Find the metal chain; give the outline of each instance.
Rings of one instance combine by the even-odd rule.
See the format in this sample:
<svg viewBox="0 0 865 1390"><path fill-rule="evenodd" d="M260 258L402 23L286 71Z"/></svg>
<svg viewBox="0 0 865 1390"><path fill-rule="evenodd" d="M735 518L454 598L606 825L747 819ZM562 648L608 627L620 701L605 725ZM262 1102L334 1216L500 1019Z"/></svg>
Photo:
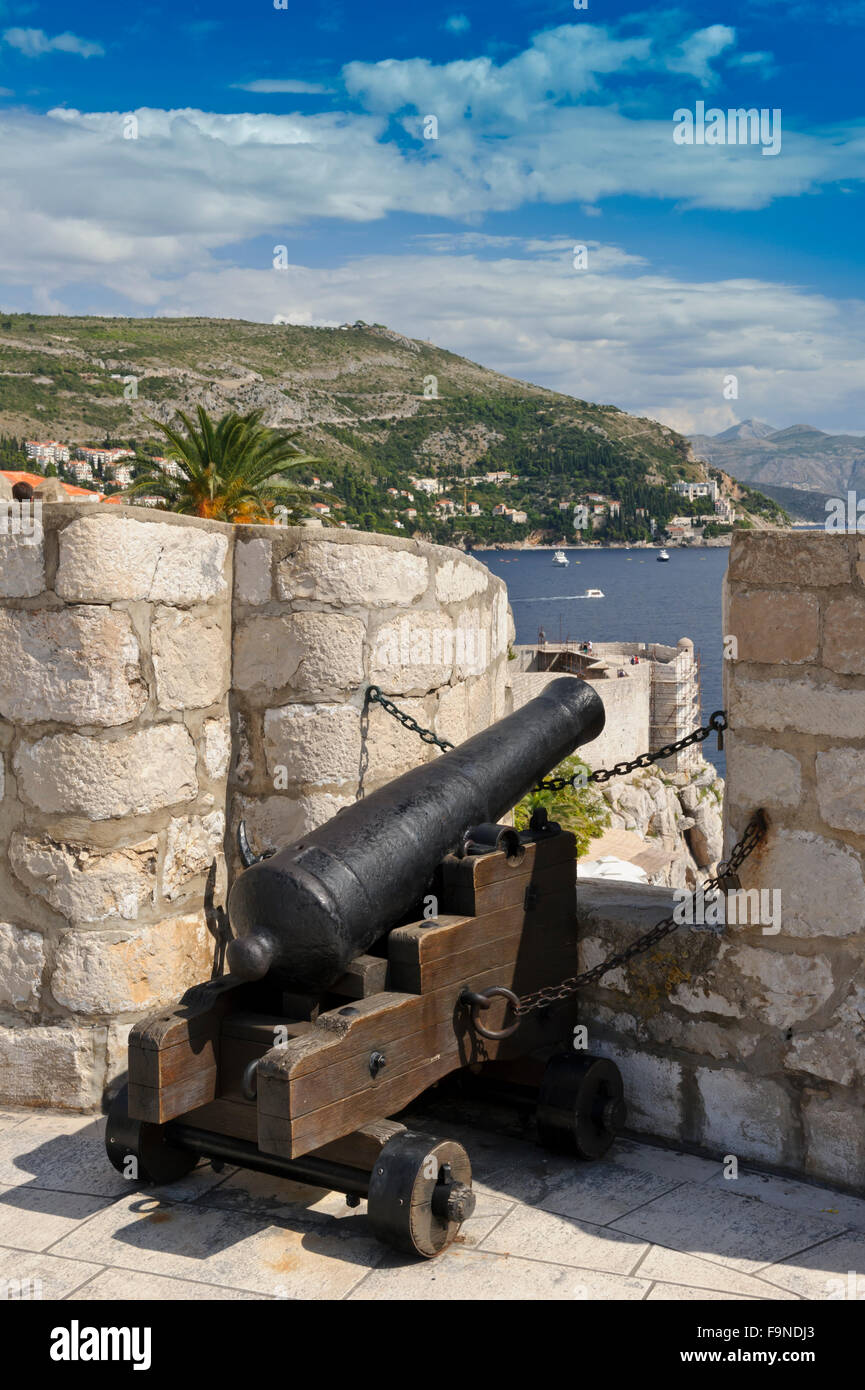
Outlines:
<svg viewBox="0 0 865 1390"><path fill-rule="evenodd" d="M556 986L546 987L520 997L513 1012L517 1019L566 999L637 956L647 952L660 941L677 930L681 922L674 916L667 916L625 948L581 974L570 977ZM541 791L583 787L589 782L602 783L635 770L649 767L696 743L705 741L712 733L717 733L719 750L723 748L723 734L728 726L726 711L720 710L712 713L707 725L699 727L675 743L665 745L653 752L643 754L632 760L616 763L612 769L598 769L587 774L579 772L570 778L547 778L538 783L534 790ZM716 876L705 881L700 889L704 894L738 886L736 871L766 835L766 819L761 809L754 815L726 861L720 862ZM448 751L456 746L438 737L432 730L425 729L384 695L378 686L368 687L367 702L379 704L405 727L418 734L424 742Z"/></svg>
<svg viewBox="0 0 865 1390"><path fill-rule="evenodd" d="M617 776L623 776L634 770L651 766L698 742L703 742L713 733L718 734L718 748L723 749L723 733L729 724L724 710L712 713L708 725L699 727L675 743L665 745L653 752L643 754L628 762L619 762L611 769L598 769L587 773L577 772L572 778L547 778L539 782L533 791L562 790L568 787L579 789L591 782L603 783ZM402 724L420 737L424 742L448 751L454 748L454 744L437 736L432 730L425 729L412 717L386 697L378 686L372 685L367 690L367 703L377 703Z"/></svg>
<svg viewBox="0 0 865 1390"><path fill-rule="evenodd" d="M621 951L581 974L566 979L556 986L543 988L520 997L514 1013L517 1018L522 1018L535 1010L569 998L581 989L593 984L604 975L649 950L660 941L677 930L682 922L672 915L663 919ZM705 881L700 889L704 894L739 886L736 871L744 861L765 838L767 826L763 810L757 810L726 861L720 862L716 876Z"/></svg>

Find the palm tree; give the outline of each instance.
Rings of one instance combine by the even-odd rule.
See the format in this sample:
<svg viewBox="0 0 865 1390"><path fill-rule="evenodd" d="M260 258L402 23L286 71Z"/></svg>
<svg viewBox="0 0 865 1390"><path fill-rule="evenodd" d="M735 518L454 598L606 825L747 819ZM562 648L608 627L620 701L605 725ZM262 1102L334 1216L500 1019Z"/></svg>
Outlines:
<svg viewBox="0 0 865 1390"><path fill-rule="evenodd" d="M177 420L169 425L155 419L147 419L168 441L167 455L179 465L180 476L172 477L155 462L120 495L132 498L143 494L162 498L169 510L227 522L272 522L274 506L281 503L291 517L297 513L308 490L289 475L297 467L321 462L298 449L288 437L261 424L261 409L244 415L231 411L215 422L201 405L197 407L197 425L180 411Z"/></svg>

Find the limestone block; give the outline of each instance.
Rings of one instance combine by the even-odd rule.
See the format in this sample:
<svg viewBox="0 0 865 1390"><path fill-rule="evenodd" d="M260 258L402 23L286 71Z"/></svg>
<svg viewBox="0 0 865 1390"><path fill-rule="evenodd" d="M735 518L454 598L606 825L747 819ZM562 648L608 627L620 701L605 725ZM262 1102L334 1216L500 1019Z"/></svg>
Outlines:
<svg viewBox="0 0 865 1390"><path fill-rule="evenodd" d="M468 564L458 560L448 560L435 571L435 590L437 602L448 603L467 599L487 590L491 575L476 564Z"/></svg>
<svg viewBox="0 0 865 1390"><path fill-rule="evenodd" d="M60 532L60 556L54 590L64 599L82 602L108 602L125 599L140 600L184 606L201 603L225 593L227 586L224 572L228 543L228 535L202 530L194 526L140 521L129 517L100 515L77 518Z"/></svg>
<svg viewBox="0 0 865 1390"><path fill-rule="evenodd" d="M863 1063L863 1039L865 1035L865 988L855 984L847 997L838 1008L832 1027L794 1036L791 1042L788 1055L788 1065L841 1085L849 1085L865 1071Z"/></svg>
<svg viewBox="0 0 865 1390"><path fill-rule="evenodd" d="M61 610L22 610L0 609L0 715L23 723L48 719L77 724L121 725L137 717L147 701L147 689L140 667L140 653L129 615L99 605Z"/></svg>
<svg viewBox="0 0 865 1390"><path fill-rule="evenodd" d="M235 598L241 602L253 605L260 605L268 602L271 598L272 586L271 569L272 565L272 542L268 539L257 538L245 541L239 537L235 549Z"/></svg>
<svg viewBox="0 0 865 1390"><path fill-rule="evenodd" d="M603 1040L594 1040L591 1051L614 1060L622 1072L628 1109L628 1127L638 1132L664 1137L681 1138L683 1126L682 1098L681 1094L682 1068L676 1061L644 1052L635 1052Z"/></svg>
<svg viewBox="0 0 865 1390"><path fill-rule="evenodd" d="M159 808L189 801L198 793L194 745L186 729L180 724L162 724L108 741L74 734L52 735L19 747L14 760L20 795L37 809L50 813L80 813L93 820L149 813Z"/></svg>
<svg viewBox="0 0 865 1390"><path fill-rule="evenodd" d="M107 1028L106 1052L105 1089L107 1098L112 1098L125 1081L128 1073L128 1040L133 1024L129 1022L110 1023Z"/></svg>
<svg viewBox="0 0 865 1390"><path fill-rule="evenodd" d="M165 855L162 872L162 892L170 901L179 897L190 880L209 871L214 860L221 858L225 833L225 817L223 811L215 811L206 816L172 819L167 830Z"/></svg>
<svg viewBox="0 0 865 1390"><path fill-rule="evenodd" d="M680 1006L693 1013L706 1013L728 1017L742 1017L744 1010L735 1001L728 999L710 990L697 989L680 982L674 988L670 997L672 1003Z"/></svg>
<svg viewBox="0 0 865 1390"><path fill-rule="evenodd" d="M356 687L363 682L364 625L357 617L323 612L302 612L278 617L254 617L238 625L235 636L234 681L237 689L250 690L260 685L269 693L289 685L298 694L330 694Z"/></svg>
<svg viewBox="0 0 865 1390"><path fill-rule="evenodd" d="M506 588L502 585L496 589L493 601L492 636L492 650L491 655L492 659L505 653L515 636L515 628L512 615L508 604Z"/></svg>
<svg viewBox="0 0 865 1390"><path fill-rule="evenodd" d="M122 934L72 930L64 933L58 946L50 987L56 1002L74 1012L89 1015L115 1014L152 1009L177 999L188 987L210 977L214 941L200 916L195 914L175 918Z"/></svg>
<svg viewBox="0 0 865 1390"><path fill-rule="evenodd" d="M791 831L779 828L774 830L761 857L758 870L746 862L742 870L742 884L749 888L754 883L781 891L782 936L803 937L825 936L842 938L865 931L865 890L859 856L845 845L806 831Z"/></svg>
<svg viewBox="0 0 865 1390"><path fill-rule="evenodd" d="M800 732L839 738L849 737L851 729L860 728L865 724L865 690L844 690L806 680L776 680L756 681L737 676L731 688L730 714L736 728L779 730L794 729Z"/></svg>
<svg viewBox="0 0 865 1390"><path fill-rule="evenodd" d="M4 755L0 751L0 803L3 799L5 794L5 760Z"/></svg>
<svg viewBox="0 0 865 1390"><path fill-rule="evenodd" d="M831 603L825 615L822 653L823 665L843 674L865 674L865 599L850 593Z"/></svg>
<svg viewBox="0 0 865 1390"><path fill-rule="evenodd" d="M489 612L481 608L471 608L462 610L457 619L455 634L455 678L462 680L483 674L487 669L492 659L491 616Z"/></svg>
<svg viewBox="0 0 865 1390"><path fill-rule="evenodd" d="M865 833L865 751L851 748L836 748L816 754L817 798L821 814L826 823L836 828L853 831L859 834Z"/></svg>
<svg viewBox="0 0 865 1390"><path fill-rule="evenodd" d="M44 538L19 534L10 534L1 528L8 525L8 520L0 503L0 598L19 598L34 597L42 593L46 588L44 550Z"/></svg>
<svg viewBox="0 0 865 1390"><path fill-rule="evenodd" d="M734 804L745 807L772 806L797 806L801 798L801 768L798 758L782 750L747 742L735 735L730 735L727 751L728 796Z"/></svg>
<svg viewBox="0 0 865 1390"><path fill-rule="evenodd" d="M731 593L726 630L737 639L737 660L770 663L793 663L814 660L818 646L819 602L816 596L805 592L737 589Z"/></svg>
<svg viewBox="0 0 865 1390"><path fill-rule="evenodd" d="M156 610L151 627L151 644L159 707L165 710L196 709L213 705L224 697L229 685L229 636L221 613L204 610L192 613L171 606Z"/></svg>
<svg viewBox="0 0 865 1390"><path fill-rule="evenodd" d="M612 949L609 943L596 936L585 936L580 939L578 949L578 973L592 969L611 954ZM621 967L605 974L598 983L601 988L621 991L627 994L631 992L625 969Z"/></svg>
<svg viewBox="0 0 865 1390"><path fill-rule="evenodd" d="M426 558L411 552L373 544L341 544L324 541L309 542L303 541L295 551L280 562L277 568L278 595L284 599L311 599L340 606L406 606L413 603L426 591L429 581L429 566Z"/></svg>
<svg viewBox="0 0 865 1390"><path fill-rule="evenodd" d="M814 1178L845 1185L861 1193L862 1175L865 1170L865 1127L862 1122L862 1100L852 1094L849 1098L829 1095L826 1091L815 1090L803 1094L802 1115L806 1152L805 1163L806 1171Z"/></svg>
<svg viewBox="0 0 865 1390"><path fill-rule="evenodd" d="M417 609L409 615L383 623L371 636L370 679L388 694L423 694L451 681L456 659L456 635L454 626L447 614Z"/></svg>
<svg viewBox="0 0 865 1390"><path fill-rule="evenodd" d="M434 747L423 742L416 733L406 728L379 706L370 708L367 744L368 761L367 778L376 781L391 780L414 767L431 760L438 755ZM429 727L431 721L421 700L402 700L400 707L423 727Z"/></svg>
<svg viewBox="0 0 865 1390"><path fill-rule="evenodd" d="M316 786L330 783L357 782L361 760L360 711L352 706L327 704L315 705L296 705L265 711L264 737L267 766L271 777L277 776L277 767L287 768L287 782L306 782Z"/></svg>
<svg viewBox="0 0 865 1390"><path fill-rule="evenodd" d="M45 958L44 941L41 934L9 923L0 922L0 1007L9 1007L25 1011L38 1007ZM0 1095L4 1085L0 1079Z"/></svg>
<svg viewBox="0 0 865 1390"><path fill-rule="evenodd" d="M58 842L49 836L14 832L10 844L10 861L14 871L23 884L46 901L53 909L73 922L99 922L114 918L135 922L143 904L154 899L158 842L155 835L125 848L103 850L84 845Z"/></svg>
<svg viewBox="0 0 865 1390"><path fill-rule="evenodd" d="M800 588L806 575L808 588L842 585L850 582L850 557L845 537L823 533L799 534L792 537L789 532L779 531L744 537L734 537L731 549L729 571L730 579L765 586L785 584Z"/></svg>
<svg viewBox="0 0 865 1390"><path fill-rule="evenodd" d="M735 1069L718 1070L698 1068L695 1075L704 1111L702 1143L720 1152L733 1154L741 1160L750 1158L778 1164L790 1158L790 1137L794 1129L792 1106L787 1092L776 1082Z"/></svg>
<svg viewBox="0 0 865 1390"><path fill-rule="evenodd" d="M204 738L203 750L205 767L208 777L217 780L223 779L227 773L231 752L231 741L230 718L226 716L205 721L203 732Z"/></svg>
<svg viewBox="0 0 865 1390"><path fill-rule="evenodd" d="M750 1014L781 1030L814 1015L833 993L833 979L831 967L824 958L805 956L774 950L769 947L757 948L743 944L722 947L717 980L719 987L730 970L746 979L746 997L750 998Z"/></svg>
<svg viewBox="0 0 865 1390"><path fill-rule="evenodd" d="M466 683L461 682L453 686L446 686L438 692L438 700L434 724L435 732L441 738L458 745L465 741L469 735L468 690Z"/></svg>
<svg viewBox="0 0 865 1390"><path fill-rule="evenodd" d="M0 1027L0 1099L12 1104L53 1105L71 1109L85 1110L98 1105L101 1099L103 1072L102 1052L104 1030L71 1026Z"/></svg>
<svg viewBox="0 0 865 1390"><path fill-rule="evenodd" d="M236 797L234 808L234 823L245 820L250 844L259 853L267 849L278 849L298 839L304 834L328 821L343 807L354 803L353 797L339 797L328 794L316 794L293 797L286 794L279 794L264 798Z"/></svg>

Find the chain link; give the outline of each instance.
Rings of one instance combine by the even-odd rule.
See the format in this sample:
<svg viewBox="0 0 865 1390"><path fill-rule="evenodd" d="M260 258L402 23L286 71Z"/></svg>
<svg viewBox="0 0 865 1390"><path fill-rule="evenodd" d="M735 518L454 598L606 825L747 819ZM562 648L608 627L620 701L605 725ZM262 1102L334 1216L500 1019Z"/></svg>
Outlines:
<svg viewBox="0 0 865 1390"><path fill-rule="evenodd" d="M587 774L579 772L570 778L545 778L535 785L534 791L555 791L571 787L578 789L590 783L603 783L617 776L624 776L634 770L649 767L696 743L704 741L714 733L718 735L718 749L723 748L723 732L728 726L725 710L721 710L711 714L708 725L699 727L675 743L665 745L655 751L642 754L630 761L616 763L612 769L598 769ZM417 721L384 695L378 686L372 685L367 690L367 703L377 703L404 726L417 734L425 742L448 752L456 746L452 743L440 738L431 730L423 728Z"/></svg>
<svg viewBox="0 0 865 1390"><path fill-rule="evenodd" d="M545 987L520 997L514 1012L516 1018L521 1019L536 1010L563 1001L639 955L644 954L659 942L676 931L681 924L674 914L663 919L625 948L588 970L564 980L556 986ZM723 747L723 734L728 726L726 712L721 710L713 712L707 725L699 727L678 741L626 762L616 763L612 769L598 769L586 775L577 772L573 778L547 778L537 784L535 790L562 790L567 787L580 788L588 782L602 783L640 768L647 768L716 733L719 749ZM704 895L738 886L736 871L744 861L765 838L767 827L763 811L759 809L754 815L726 861L719 862L717 875L705 881L700 889ZM403 725L419 735L424 742L448 751L456 746L424 728L385 696L377 686L369 686L366 701L379 704Z"/></svg>
<svg viewBox="0 0 865 1390"><path fill-rule="evenodd" d="M520 997L518 1006L514 1011L516 1017L521 1018L536 1010L567 999L580 990L594 983L607 973L625 964L634 957L645 953L660 941L677 930L682 923L674 914L663 919L621 951L613 954L589 970L568 978L556 986L543 988ZM701 889L703 895L738 885L734 873L765 837L767 827L763 810L757 810L727 860L719 863L717 875L705 881Z"/></svg>

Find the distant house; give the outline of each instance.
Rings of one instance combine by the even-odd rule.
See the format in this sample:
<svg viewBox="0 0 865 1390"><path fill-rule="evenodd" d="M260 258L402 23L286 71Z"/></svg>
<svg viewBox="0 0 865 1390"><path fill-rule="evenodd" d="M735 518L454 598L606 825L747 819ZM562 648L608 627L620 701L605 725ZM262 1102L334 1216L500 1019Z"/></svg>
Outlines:
<svg viewBox="0 0 865 1390"><path fill-rule="evenodd" d="M320 516L330 513L331 509L329 505L319 502L314 502L311 507L311 510Z"/></svg>
<svg viewBox="0 0 865 1390"><path fill-rule="evenodd" d="M468 502L466 510L468 515L476 516L481 515L481 508L479 504L475 502Z"/></svg>
<svg viewBox="0 0 865 1390"><path fill-rule="evenodd" d="M680 494L686 496L691 500L702 497L709 497L714 502L718 496L718 485L713 479L706 482L690 482L681 480L674 483L674 490Z"/></svg>
<svg viewBox="0 0 865 1390"><path fill-rule="evenodd" d="M512 477L511 473L507 471L500 471L498 472L489 472L485 474L484 479L487 483L494 484L499 484L511 479Z"/></svg>
<svg viewBox="0 0 865 1390"><path fill-rule="evenodd" d="M404 511L407 518L412 519L416 518L417 514L417 510L413 508L408 508Z"/></svg>
<svg viewBox="0 0 865 1390"><path fill-rule="evenodd" d="M527 520L527 513L523 511L513 510L510 514L510 518L511 522L516 524L525 523Z"/></svg>
<svg viewBox="0 0 865 1390"><path fill-rule="evenodd" d="M48 463L58 464L68 462L70 455L69 447L53 440L44 442L32 441L25 441L26 456L35 460L43 466Z"/></svg>

